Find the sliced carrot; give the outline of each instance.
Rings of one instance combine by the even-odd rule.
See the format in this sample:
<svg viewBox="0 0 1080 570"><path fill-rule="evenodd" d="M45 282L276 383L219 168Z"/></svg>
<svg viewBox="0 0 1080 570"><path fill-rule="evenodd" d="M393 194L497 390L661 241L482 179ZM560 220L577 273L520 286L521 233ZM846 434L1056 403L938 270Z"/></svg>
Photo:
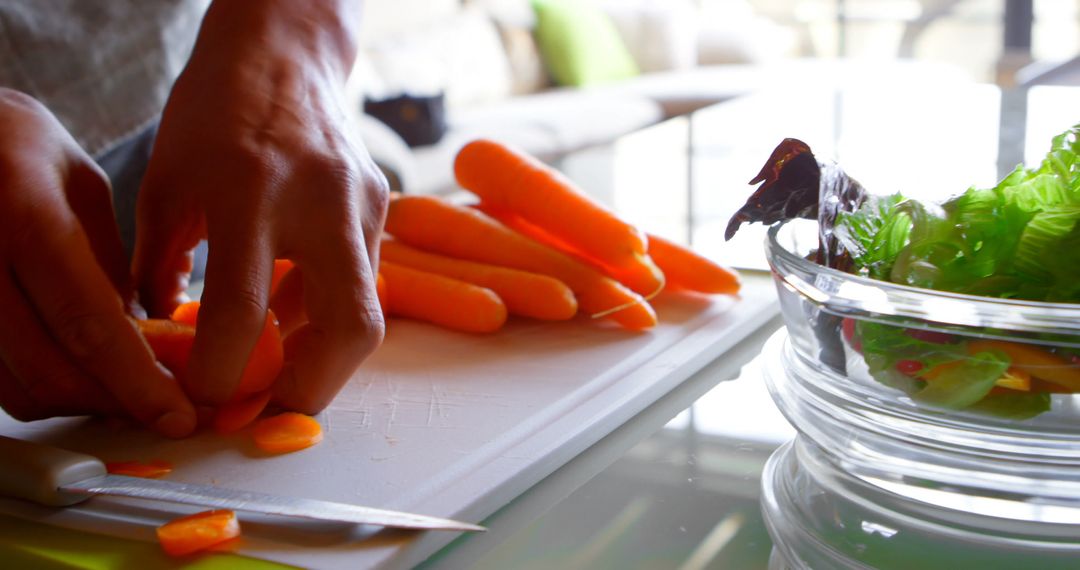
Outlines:
<svg viewBox="0 0 1080 570"><path fill-rule="evenodd" d="M235 432L247 426L257 418L267 406L272 396L272 390L264 390L246 398L225 403L215 410L212 422L214 430L221 435Z"/></svg>
<svg viewBox="0 0 1080 570"><path fill-rule="evenodd" d="M284 363L284 353L281 336L276 317L272 310L268 310L262 331L252 351L239 383L233 396L233 400L239 400L268 388L277 377ZM196 323L200 306L200 301L192 301L181 305L174 311L171 318L181 323ZM187 357L191 354L189 346L184 359L184 368L186 368ZM159 356L158 358L169 368L168 363ZM190 326L185 324L179 326Z"/></svg>
<svg viewBox="0 0 1080 570"><path fill-rule="evenodd" d="M294 265L292 261L285 259L275 259L272 275L270 291L271 295L276 291L281 281L287 273L293 269Z"/></svg>
<svg viewBox="0 0 1080 570"><path fill-rule="evenodd" d="M477 208L517 232L536 241L573 257L598 269L603 273L648 299L659 293L665 286L665 276L648 255L640 256L636 262L617 266L612 265L594 257L520 216L505 210L501 210L487 203L480 203Z"/></svg>
<svg viewBox="0 0 1080 570"><path fill-rule="evenodd" d="M106 471L111 474L145 478L159 478L172 472L173 468L172 463L162 460L154 460L147 462L133 461L111 462L105 462Z"/></svg>
<svg viewBox="0 0 1080 570"><path fill-rule="evenodd" d="M162 549L170 556L182 556L205 550L216 545L240 536L240 526L234 512L230 510L210 510L175 519L157 528L156 533Z"/></svg>
<svg viewBox="0 0 1080 570"><path fill-rule="evenodd" d="M174 374L179 380L185 375L194 341L195 331L194 326L163 319L145 319L136 321L140 332L152 350L157 360Z"/></svg>
<svg viewBox="0 0 1080 570"><path fill-rule="evenodd" d="M577 301L569 287L555 278L534 273L459 259L426 252L411 247L393 239L384 239L381 243L381 259L430 273L434 273L490 289L503 301L510 313L543 320L564 320L572 318L577 312Z"/></svg>
<svg viewBox="0 0 1080 570"><path fill-rule="evenodd" d="M493 140L479 139L466 144L455 157L454 172L459 184L496 208L516 214L606 265L619 267L635 263L646 254L646 240L642 231L622 220L609 210L594 200L558 171L524 152Z"/></svg>
<svg viewBox="0 0 1080 570"><path fill-rule="evenodd" d="M384 314L388 312L387 307L388 302L385 279L381 273L377 273L376 284L376 289L381 308Z"/></svg>
<svg viewBox="0 0 1080 570"><path fill-rule="evenodd" d="M200 302L196 300L187 302L179 305L174 310L170 316L170 320L180 323L186 324L194 327L197 323L197 316L200 305Z"/></svg>
<svg viewBox="0 0 1080 570"><path fill-rule="evenodd" d="M1027 373L1034 377L1062 386L1073 392L1080 391L1080 366L1069 361L1046 350L1028 344L995 340L974 340L967 343L967 349L970 354L993 350L997 350L1006 354L1010 360L1011 367Z"/></svg>
<svg viewBox="0 0 1080 570"><path fill-rule="evenodd" d="M726 268L683 246L653 234L648 234L648 253L664 273L669 288L711 294L736 294L740 289L741 284L738 273L731 269Z"/></svg>
<svg viewBox="0 0 1080 570"><path fill-rule="evenodd" d="M445 200L430 196L403 196L390 202L386 224L386 231L402 241L417 248L459 258L551 276L565 283L574 293L582 310L593 317L608 316L630 330L642 330L657 325L656 313L642 297L595 269L569 256L517 233L480 211L451 204ZM391 310L394 304L391 284L391 293Z"/></svg>
<svg viewBox="0 0 1080 570"><path fill-rule="evenodd" d="M499 296L489 289L440 275L422 271L383 260L380 264L380 271L386 282L389 315L405 317L432 323L444 327L469 333L491 333L502 327L507 318L507 308Z"/></svg>
<svg viewBox="0 0 1080 570"><path fill-rule="evenodd" d="M294 412L286 412L281 414L256 421L252 434L256 446L269 453L286 453L301 450L319 443L324 438L321 426L315 419L310 416Z"/></svg>

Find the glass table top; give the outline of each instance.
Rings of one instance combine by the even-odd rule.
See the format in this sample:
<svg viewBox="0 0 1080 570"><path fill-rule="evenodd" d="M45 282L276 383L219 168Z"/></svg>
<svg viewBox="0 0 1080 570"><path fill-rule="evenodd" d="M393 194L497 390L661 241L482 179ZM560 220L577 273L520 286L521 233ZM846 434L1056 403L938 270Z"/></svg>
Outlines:
<svg viewBox="0 0 1080 570"><path fill-rule="evenodd" d="M1017 93L972 83L936 84L861 81L855 84L810 85L747 96L661 123L605 146L583 150L561 160L557 166L596 197L647 230L687 244L720 262L743 269L746 275L764 276L763 227L744 228L730 243L722 239L727 221L754 189L748 185L776 145L787 136L809 143L819 160L835 160L874 194L902 191L909 196L937 200L974 186L991 186L1021 162L1041 161L1053 136L1080 122L1080 87L1037 87ZM758 352L765 339L781 325L775 320L763 324L759 332L485 522L494 532L457 541L425 564L429 568L710 568L767 569L771 544L759 510L760 472L771 453L796 434L774 406L761 379Z"/></svg>

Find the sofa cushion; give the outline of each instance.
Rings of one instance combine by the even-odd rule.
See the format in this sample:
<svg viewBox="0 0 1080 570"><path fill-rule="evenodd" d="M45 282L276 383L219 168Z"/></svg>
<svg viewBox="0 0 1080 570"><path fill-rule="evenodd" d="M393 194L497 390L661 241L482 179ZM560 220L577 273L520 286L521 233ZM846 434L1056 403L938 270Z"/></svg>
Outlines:
<svg viewBox="0 0 1080 570"><path fill-rule="evenodd" d="M374 98L387 98L406 93L426 95L441 91L445 93L447 107L474 105L502 99L510 95L512 86L510 68L498 32L490 18L478 9L463 9L453 15L414 30L389 36L367 45L362 54L375 77L369 80L370 86L379 88L382 92L367 89L367 93Z"/></svg>
<svg viewBox="0 0 1080 570"><path fill-rule="evenodd" d="M458 111L450 116L450 131L438 144L412 149L416 171L409 178L413 185L404 190L411 193L441 193L453 190L452 164L457 151L466 143L476 138L490 138L511 144L542 159L548 159L588 146L603 143L658 121L663 116L657 104L643 97L615 93L564 91L559 90L512 98L500 103Z"/></svg>
<svg viewBox="0 0 1080 570"><path fill-rule="evenodd" d="M537 22L535 31L545 65L555 82L564 86L585 86L621 80L637 75L639 71L635 62L610 18L601 10L590 2L582 2L578 0L534 0Z"/></svg>
<svg viewBox="0 0 1080 570"><path fill-rule="evenodd" d="M666 0L662 2L647 0L606 0L601 5L606 14L610 17L641 71L645 73L691 68L697 64L698 10L693 0Z"/></svg>

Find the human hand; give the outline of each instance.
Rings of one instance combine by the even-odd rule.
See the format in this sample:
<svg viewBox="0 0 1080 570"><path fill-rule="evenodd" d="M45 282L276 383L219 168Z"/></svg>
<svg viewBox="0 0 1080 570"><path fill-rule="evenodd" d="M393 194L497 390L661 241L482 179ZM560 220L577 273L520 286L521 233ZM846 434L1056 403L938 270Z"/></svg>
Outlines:
<svg viewBox="0 0 1080 570"><path fill-rule="evenodd" d="M305 322L283 322L286 364L274 388L277 404L311 414L323 409L383 338L384 324L375 289L378 238L385 220L387 184L347 122L342 100L343 84L355 51L350 24L334 19L333 2L313 5L286 0L248 3L215 2L207 14L191 60L168 99L137 206L137 237L134 266L140 298L152 315L166 315L181 301L192 264L192 250L201 239L208 239L209 255L195 342L185 381L186 392L200 403L215 404L230 399L265 320L274 258L292 259L298 270L282 286L295 293L302 282Z"/></svg>
<svg viewBox="0 0 1080 570"><path fill-rule="evenodd" d="M0 407L23 422L52 416L127 413L167 436L186 436L195 426L195 412L171 376L158 366L131 319L125 315L125 305L133 296L128 270L113 212L107 177L44 106L22 93L0 88L0 314L4 320L0 335Z"/></svg>

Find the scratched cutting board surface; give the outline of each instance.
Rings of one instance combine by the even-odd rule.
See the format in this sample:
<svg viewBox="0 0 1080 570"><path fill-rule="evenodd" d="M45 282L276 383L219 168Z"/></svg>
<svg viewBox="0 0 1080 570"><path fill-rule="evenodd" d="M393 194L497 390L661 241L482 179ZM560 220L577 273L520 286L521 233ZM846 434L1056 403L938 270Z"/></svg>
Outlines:
<svg viewBox="0 0 1080 570"><path fill-rule="evenodd" d="M479 522L607 434L745 337L777 312L774 288L767 276L747 275L739 299L665 296L655 300L661 324L650 332L635 334L584 319L555 324L517 320L495 335L479 336L454 333L423 324L390 320L386 342L318 418L326 434L322 444L298 453L272 457L260 454L242 433L226 437L206 433L181 441L165 441L141 430L82 419L58 419L22 424L0 413L0 433L91 453L107 460L168 459L177 465L169 479L285 495L337 501ZM443 532L416 533L327 523L291 522L241 513L245 535L242 554L307 567L330 568L402 568L423 561L457 535ZM144 501L100 497L64 510L44 509L13 500L0 500L0 511L67 527L153 541L153 528L170 518L199 509Z"/></svg>

